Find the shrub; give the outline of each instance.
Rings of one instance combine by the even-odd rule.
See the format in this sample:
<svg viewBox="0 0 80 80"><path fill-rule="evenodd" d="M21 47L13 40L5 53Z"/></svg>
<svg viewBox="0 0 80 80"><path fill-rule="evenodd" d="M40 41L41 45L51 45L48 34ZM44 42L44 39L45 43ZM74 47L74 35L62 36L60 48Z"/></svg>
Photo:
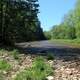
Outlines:
<svg viewBox="0 0 80 80"><path fill-rule="evenodd" d="M47 56L47 60L54 60L54 57L53 53L48 53Z"/></svg>
<svg viewBox="0 0 80 80"><path fill-rule="evenodd" d="M45 62L43 58L41 57L37 57L33 62L32 67L28 69L26 69L22 72L21 72L16 76L15 80L45 80L47 76L51 75L52 74L53 74L52 70L53 71L51 67L47 64Z"/></svg>

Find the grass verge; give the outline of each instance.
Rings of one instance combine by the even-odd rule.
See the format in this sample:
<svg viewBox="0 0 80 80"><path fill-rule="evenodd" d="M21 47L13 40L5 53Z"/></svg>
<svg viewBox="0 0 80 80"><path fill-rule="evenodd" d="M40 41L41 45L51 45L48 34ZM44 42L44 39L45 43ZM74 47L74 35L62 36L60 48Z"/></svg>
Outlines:
<svg viewBox="0 0 80 80"><path fill-rule="evenodd" d="M51 67L49 66L51 65L46 64L44 59L42 57L38 57L35 59L34 60L31 68L26 69L18 74L15 79L16 80L46 80L46 77L53 74L53 71Z"/></svg>
<svg viewBox="0 0 80 80"><path fill-rule="evenodd" d="M53 39L51 40L50 41L50 42L60 44L70 45L76 47L80 47L80 39L72 39L74 40L66 39Z"/></svg>
<svg viewBox="0 0 80 80"><path fill-rule="evenodd" d="M3 71L7 71L11 69L11 65L5 60L0 60L0 70Z"/></svg>

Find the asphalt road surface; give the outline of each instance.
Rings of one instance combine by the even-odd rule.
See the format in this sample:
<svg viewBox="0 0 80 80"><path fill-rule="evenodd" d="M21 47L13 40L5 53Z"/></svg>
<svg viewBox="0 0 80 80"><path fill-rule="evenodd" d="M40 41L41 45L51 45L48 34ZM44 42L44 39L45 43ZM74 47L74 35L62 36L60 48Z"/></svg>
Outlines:
<svg viewBox="0 0 80 80"><path fill-rule="evenodd" d="M31 54L29 53L33 54L37 54L46 55L48 53L53 53L55 57L56 56L60 58L67 57L72 57L76 56L80 58L80 48L75 48L75 46L68 45L62 44L61 44L54 42L53 43L49 41L33 41L35 42L31 42L17 43L16 45L25 51L25 52Z"/></svg>

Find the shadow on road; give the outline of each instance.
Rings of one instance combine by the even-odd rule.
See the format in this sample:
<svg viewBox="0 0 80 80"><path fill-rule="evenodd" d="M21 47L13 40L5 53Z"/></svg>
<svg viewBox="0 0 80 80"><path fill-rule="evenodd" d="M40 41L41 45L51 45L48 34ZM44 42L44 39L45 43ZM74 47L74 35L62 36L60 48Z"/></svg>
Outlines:
<svg viewBox="0 0 80 80"><path fill-rule="evenodd" d="M51 47L53 48L49 47L51 48L36 47L30 47L23 48L19 47L27 54L29 54L27 53L32 54L44 56L48 56L46 55L52 53L53 55L59 59L63 59L65 62L66 60L69 61L79 59L80 59L80 49L78 48L55 48Z"/></svg>
<svg viewBox="0 0 80 80"><path fill-rule="evenodd" d="M65 61L68 60L66 61L76 60L76 59L80 60L80 48L74 48L70 46L64 45L63 45L56 43L53 44L47 41L40 41L38 42L25 43L21 43L17 45L19 48L23 50L26 54L30 54L39 55L46 56L46 55L51 53L57 58L61 60L61 59Z"/></svg>

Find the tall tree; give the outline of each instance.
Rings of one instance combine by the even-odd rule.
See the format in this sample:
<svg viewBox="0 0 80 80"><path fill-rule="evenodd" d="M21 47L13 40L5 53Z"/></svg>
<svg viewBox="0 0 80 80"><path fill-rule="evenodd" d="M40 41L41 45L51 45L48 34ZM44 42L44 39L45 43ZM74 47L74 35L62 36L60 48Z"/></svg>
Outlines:
<svg viewBox="0 0 80 80"><path fill-rule="evenodd" d="M1 29L0 33L1 41L5 43L8 43L9 45L9 41L11 43L22 41L25 41L36 40L40 39L42 33L43 36L43 32L41 28L40 29L41 25L40 27L40 22L37 15L39 13L38 6L39 8L38 0L1 0L0 3L0 20L1 18L0 23L0 31Z"/></svg>
<svg viewBox="0 0 80 80"><path fill-rule="evenodd" d="M74 11L74 19L76 31L76 34L77 38L80 38L80 0L77 0L77 1Z"/></svg>

